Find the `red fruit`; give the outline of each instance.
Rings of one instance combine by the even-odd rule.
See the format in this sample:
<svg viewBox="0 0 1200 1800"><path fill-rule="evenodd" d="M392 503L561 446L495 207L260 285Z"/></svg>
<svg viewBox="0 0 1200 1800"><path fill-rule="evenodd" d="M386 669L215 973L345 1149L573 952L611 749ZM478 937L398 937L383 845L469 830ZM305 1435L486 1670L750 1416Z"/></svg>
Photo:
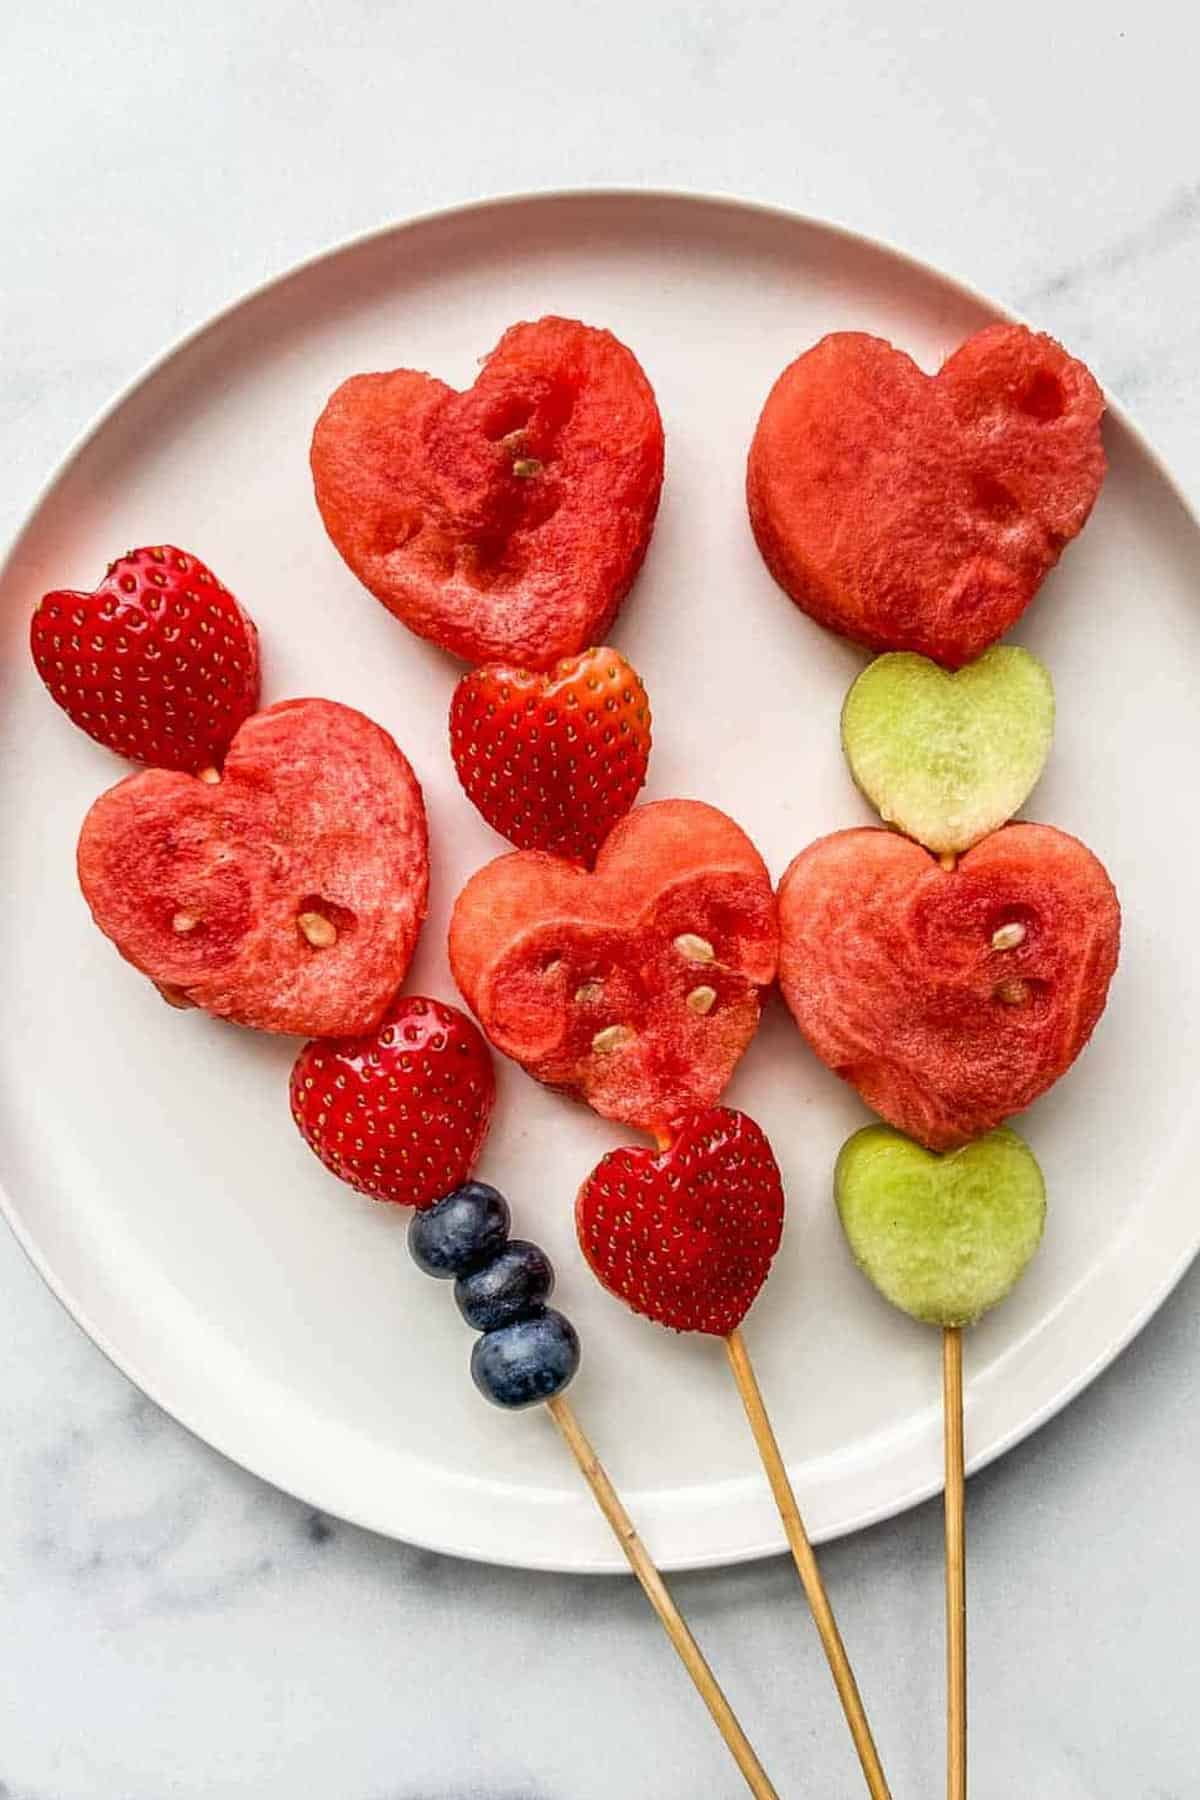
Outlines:
<svg viewBox="0 0 1200 1800"><path fill-rule="evenodd" d="M1018 326L994 325L969 338L932 379L885 341L859 332L829 335L782 372L765 404L749 454L747 493L752 525L763 557L784 591L817 621L875 650L910 650L954 668L974 659L1016 622L1064 548L1085 524L1106 472L1100 432L1104 398L1090 372L1051 338Z"/></svg>
<svg viewBox="0 0 1200 1800"><path fill-rule="evenodd" d="M309 1042L297 1057L289 1084L293 1117L307 1144L333 1174L374 1199L425 1209L463 1184L471 1176L487 1134L496 1094L489 1050L473 1023L460 1011L429 998L396 998L376 1030L360 1037Z"/></svg>
<svg viewBox="0 0 1200 1800"><path fill-rule="evenodd" d="M958 1146L1028 1106L1068 1069L1088 1040L1102 1011L1118 955L1120 920L1118 900L1101 863L1077 840L1048 826L1014 823L981 840L949 873L914 842L875 827L843 831L817 841L795 859L780 884L780 982L788 1007L817 1055L887 1120L934 1151Z"/></svg>
<svg viewBox="0 0 1200 1800"><path fill-rule="evenodd" d="M430 375L406 369L353 376L334 392L316 425L310 454L317 502L330 538L358 579L409 628L472 663L500 660L540 670L603 639L643 560L654 524L663 472L663 432L652 389L633 354L610 333L550 316L511 327L487 358L473 387L460 393Z"/></svg>
<svg viewBox="0 0 1200 1800"><path fill-rule="evenodd" d="M774 980L778 942L775 904L767 871L749 838L724 814L697 801L677 800L647 804L631 812L606 839L593 875L538 851L519 852L494 860L470 880L454 905L448 949L455 979L494 1047L517 1061L540 1082L575 1092L603 1116L654 1129L691 1107L712 1105L719 1098L758 1024L764 990Z"/></svg>
<svg viewBox="0 0 1200 1800"><path fill-rule="evenodd" d="M124 957L167 991L167 997L258 1029L325 1037L372 1031L407 971L425 911L428 879L426 824L420 788L406 759L386 732L354 709L320 699L282 702L248 719L231 744L220 779L152 769L129 777L98 798L84 821L78 848L79 882L97 923Z"/></svg>
<svg viewBox="0 0 1200 1800"><path fill-rule="evenodd" d="M584 1255L600 1282L635 1311L671 1328L727 1336L739 1326L766 1278L783 1231L784 1199L779 1170L766 1136L750 1117L727 1108L690 1111L671 1125L672 1143L661 1153L625 1146L607 1154L579 1189L576 1211L577 1232Z"/></svg>
<svg viewBox="0 0 1200 1800"><path fill-rule="evenodd" d="M595 648L560 663L551 674L538 675L506 664L489 664L462 677L453 697L450 713L451 752L465 792L490 825L520 849L540 849L591 867L606 836L628 811L645 780L651 741L650 707L640 676L616 651Z"/></svg>
<svg viewBox="0 0 1200 1800"><path fill-rule="evenodd" d="M134 550L111 565L102 583L91 593L60 589L46 594L32 617L30 640L35 665L52 696L78 726L103 745L131 759L154 766L194 772L220 762L238 728L259 704L258 631L233 596L199 560L167 545Z"/></svg>

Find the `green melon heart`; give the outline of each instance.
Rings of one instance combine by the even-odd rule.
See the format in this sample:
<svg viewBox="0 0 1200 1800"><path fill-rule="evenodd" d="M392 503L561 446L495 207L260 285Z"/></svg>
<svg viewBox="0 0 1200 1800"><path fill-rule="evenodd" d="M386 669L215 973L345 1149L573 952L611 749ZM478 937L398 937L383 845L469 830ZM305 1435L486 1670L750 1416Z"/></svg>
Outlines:
<svg viewBox="0 0 1200 1800"><path fill-rule="evenodd" d="M843 1229L858 1265L888 1300L921 1321L942 1326L968 1325L1006 1296L1021 1275L1041 1240L1046 1206L1043 1177L1031 1150L1014 1132L999 1128L962 1148L943 1154L933 1154L889 1127L871 1126L859 1131L842 1147L835 1170L835 1196Z"/></svg>
<svg viewBox="0 0 1200 1800"><path fill-rule="evenodd" d="M1049 672L1034 655L1017 646L997 646L954 674L915 653L890 653L880 656L857 678L845 700L841 722L843 746L854 780L883 818L934 852L960 852L1006 822L1024 803L1043 769L1054 733L1054 694Z"/></svg>

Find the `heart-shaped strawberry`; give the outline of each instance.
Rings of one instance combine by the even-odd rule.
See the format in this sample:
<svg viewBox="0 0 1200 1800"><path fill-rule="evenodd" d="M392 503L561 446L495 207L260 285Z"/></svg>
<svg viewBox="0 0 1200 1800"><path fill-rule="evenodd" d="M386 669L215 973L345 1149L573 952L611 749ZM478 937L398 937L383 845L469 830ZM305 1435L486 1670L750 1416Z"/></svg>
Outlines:
<svg viewBox="0 0 1200 1800"><path fill-rule="evenodd" d="M757 1028L764 990L774 978L778 943L776 909L767 871L749 838L728 816L697 801L655 802L633 810L607 838L592 874L538 851L500 857L474 876L459 896L451 919L449 949L454 977L493 1045L547 1085L574 1091L604 1116L654 1129L692 1107L715 1103Z"/></svg>
<svg viewBox="0 0 1200 1800"><path fill-rule="evenodd" d="M961 1144L1028 1106L1067 1070L1087 1042L1102 1011L1118 956L1120 916L1116 894L1100 862L1077 840L1048 826L1015 823L982 840L948 873L918 845L876 827L844 831L817 841L795 859L780 884L780 983L799 1028L823 1062L854 1086L873 1110L927 1147L941 1150Z"/></svg>
<svg viewBox="0 0 1200 1800"><path fill-rule="evenodd" d="M463 788L487 821L519 849L541 849L591 868L601 845L618 820L627 813L646 777L651 729L649 704L641 679L625 659L609 648L593 648L581 656L565 659L551 673L541 674L493 663L465 675L453 695L450 713L451 750Z"/></svg>
<svg viewBox="0 0 1200 1800"><path fill-rule="evenodd" d="M889 653L874 660L852 685L842 710L842 745L855 782L885 820L933 851L956 854L1003 825L1022 806L1041 774L1053 736L1055 703L1050 673L1036 657L1020 646L995 646L976 662L952 674L912 652Z"/></svg>
<svg viewBox="0 0 1200 1800"><path fill-rule="evenodd" d="M1083 529L1106 470L1100 435L1103 395L1089 371L1052 339L1019 326L992 325L966 341L933 379L887 342L860 332L828 335L782 372L763 409L749 455L747 493L752 527L767 565L786 593L818 622L872 648L916 651L953 668L973 659L1017 621L1067 543Z"/></svg>
<svg viewBox="0 0 1200 1800"><path fill-rule="evenodd" d="M30 636L32 656L49 693L76 724L100 743L126 757L153 766L195 772L220 762L235 732L257 705L260 679L257 629L234 597L199 559L168 544L135 549L112 563L94 591L56 590L46 594L32 617Z"/></svg>
<svg viewBox="0 0 1200 1800"><path fill-rule="evenodd" d="M289 1083L293 1117L307 1144L333 1174L374 1199L426 1209L459 1188L470 1177L486 1137L494 1104L495 1082L489 1051L475 1025L459 1010L429 998L410 996L393 1000L377 1030L352 1039L313 1040L297 1056Z"/></svg>
<svg viewBox="0 0 1200 1800"><path fill-rule="evenodd" d="M470 662L505 661L540 670L603 639L645 556L656 514L663 471L663 431L652 389L633 354L611 334L568 319L550 317L510 327L468 391L457 392L430 375L406 369L353 376L333 393L314 430L311 459L317 502L330 537L357 578L412 630Z"/></svg>
<svg viewBox="0 0 1200 1800"><path fill-rule="evenodd" d="M176 1000L258 1029L319 1037L356 1035L375 1027L408 968L425 911L429 866L421 789L405 757L388 734L358 711L332 702L311 699L283 702L251 717L234 737L219 778L152 770L131 776L98 798L84 821L78 848L78 879L96 922L124 956Z"/></svg>
<svg viewBox="0 0 1200 1800"><path fill-rule="evenodd" d="M767 1276L783 1232L784 1198L779 1170L766 1136L750 1117L723 1107L690 1112L671 1124L671 1145L659 1154L647 1148L622 1147L605 1156L582 1185L577 1198L576 1221L581 1250L600 1282L637 1312L671 1328L727 1336L739 1327Z"/></svg>

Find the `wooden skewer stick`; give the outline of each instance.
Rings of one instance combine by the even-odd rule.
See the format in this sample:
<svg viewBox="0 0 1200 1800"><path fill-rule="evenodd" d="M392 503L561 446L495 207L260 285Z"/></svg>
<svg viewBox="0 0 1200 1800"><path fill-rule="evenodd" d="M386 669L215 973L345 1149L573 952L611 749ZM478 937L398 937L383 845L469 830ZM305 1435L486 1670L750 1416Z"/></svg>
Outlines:
<svg viewBox="0 0 1200 1800"><path fill-rule="evenodd" d="M948 1327L943 1332L946 1588L947 1674L947 1800L967 1800L966 1601L965 1566L964 1444L961 1328Z"/></svg>
<svg viewBox="0 0 1200 1800"><path fill-rule="evenodd" d="M890 1794L856 1682L765 1406L742 1334L737 1329L724 1340L729 1361L741 1397L834 1680L872 1800L890 1800Z"/></svg>
<svg viewBox="0 0 1200 1800"><path fill-rule="evenodd" d="M756 1800L780 1800L712 1671L685 1622L607 1474L566 1399L559 1394L545 1403L662 1625L708 1709Z"/></svg>

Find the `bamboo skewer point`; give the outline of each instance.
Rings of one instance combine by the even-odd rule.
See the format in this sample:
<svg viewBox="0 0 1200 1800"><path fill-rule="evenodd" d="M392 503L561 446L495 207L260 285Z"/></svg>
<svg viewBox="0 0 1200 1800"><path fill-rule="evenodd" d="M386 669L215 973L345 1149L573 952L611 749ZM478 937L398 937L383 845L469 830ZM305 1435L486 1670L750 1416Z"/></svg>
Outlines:
<svg viewBox="0 0 1200 1800"><path fill-rule="evenodd" d="M872 1800L890 1800L890 1794L857 1685L797 1503L740 1329L736 1329L724 1341L730 1365L784 1528L785 1532L835 1683Z"/></svg>
<svg viewBox="0 0 1200 1800"><path fill-rule="evenodd" d="M777 1793L671 1595L568 1401L560 1394L545 1402L546 1408L565 1441L640 1584L723 1737L755 1800L780 1800Z"/></svg>

